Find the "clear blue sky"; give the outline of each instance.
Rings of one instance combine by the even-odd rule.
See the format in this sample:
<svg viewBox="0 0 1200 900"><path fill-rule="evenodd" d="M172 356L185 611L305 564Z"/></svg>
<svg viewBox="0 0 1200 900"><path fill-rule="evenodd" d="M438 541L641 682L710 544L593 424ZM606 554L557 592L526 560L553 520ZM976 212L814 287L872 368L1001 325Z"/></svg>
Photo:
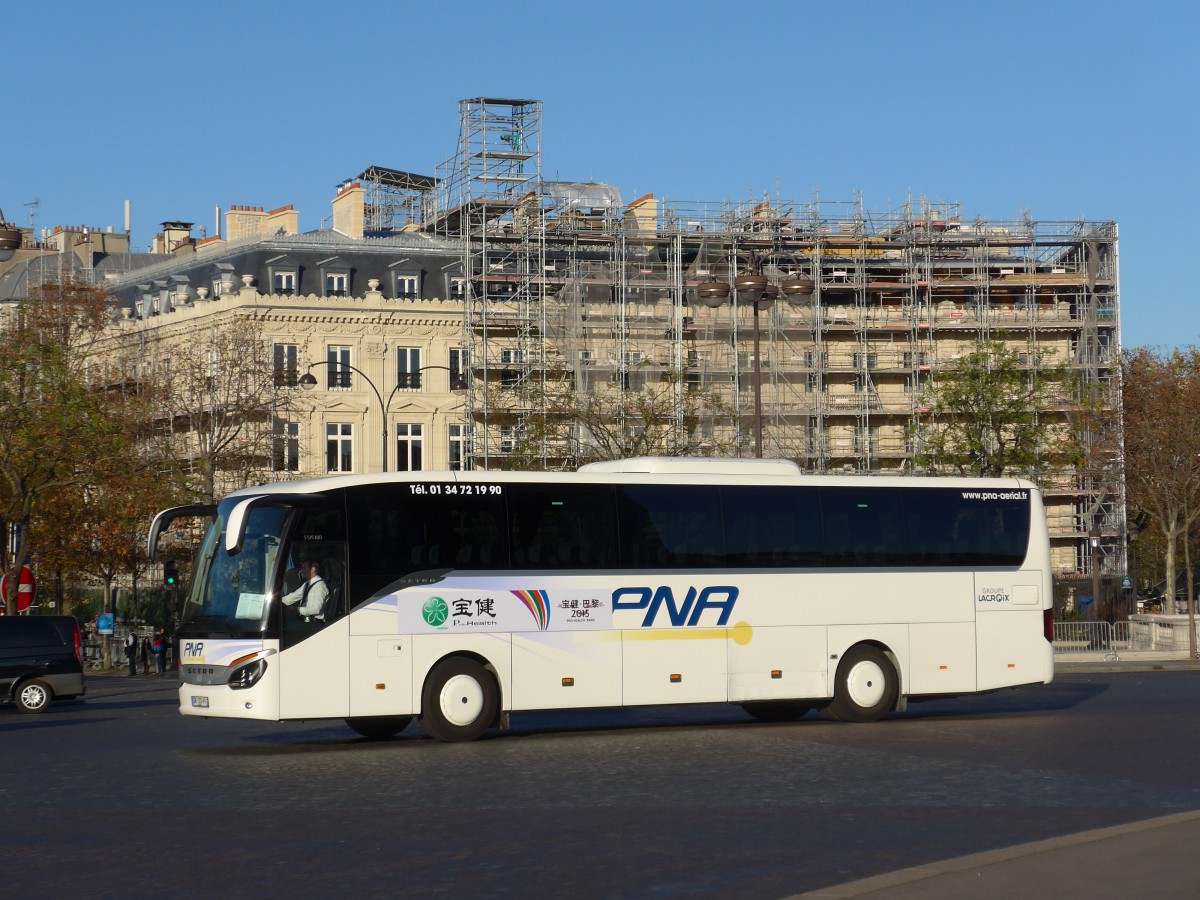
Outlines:
<svg viewBox="0 0 1200 900"><path fill-rule="evenodd" d="M1200 230L1188 217L1200 210L1196 146L1200 133L1196 3L1177 2L861 2L852 4L653 2L424 3L215 0L195 3L6 3L0 15L0 56L9 87L0 109L0 205L8 219L27 226L34 199L37 225L123 226L123 201L133 201L133 247L144 250L164 219L213 225L215 205L297 206L302 231L321 227L337 183L374 164L430 175L455 150L459 99L480 96L542 99L544 176L611 183L628 199L650 192L676 200L742 200L767 194L795 200L852 201L858 191L869 211L896 208L909 196L961 203L966 218L1115 219L1119 224L1124 344L1169 347L1200 343L1196 258L1200 255Z"/></svg>

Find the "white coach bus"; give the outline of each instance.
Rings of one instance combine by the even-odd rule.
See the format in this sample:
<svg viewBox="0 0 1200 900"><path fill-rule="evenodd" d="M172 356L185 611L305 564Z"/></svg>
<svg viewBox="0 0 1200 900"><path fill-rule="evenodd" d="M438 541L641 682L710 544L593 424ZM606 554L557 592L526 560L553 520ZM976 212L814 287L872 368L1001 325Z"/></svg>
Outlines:
<svg viewBox="0 0 1200 900"><path fill-rule="evenodd" d="M792 719L815 707L835 721L873 721L911 701L1052 681L1052 592L1047 527L1039 490L1027 480L808 476L786 461L643 458L587 465L575 473L416 472L333 477L240 490L213 507L182 507L161 512L150 529L150 553L172 518L209 514L214 518L195 560L179 629L182 714L272 720L342 719L365 737L391 737L417 716L428 735L444 741L471 740L520 711L692 703L735 703L760 719Z"/></svg>

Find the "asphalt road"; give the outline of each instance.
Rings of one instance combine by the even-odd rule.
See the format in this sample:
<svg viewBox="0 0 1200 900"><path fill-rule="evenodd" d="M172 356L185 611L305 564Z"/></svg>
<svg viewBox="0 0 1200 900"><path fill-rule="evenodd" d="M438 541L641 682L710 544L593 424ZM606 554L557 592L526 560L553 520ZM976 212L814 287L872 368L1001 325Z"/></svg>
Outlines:
<svg viewBox="0 0 1200 900"><path fill-rule="evenodd" d="M3 894L8 896L123 895L144 891L182 897L325 896L782 897L922 863L1199 808L1200 671L1061 676L1053 685L918 705L874 725L841 725L811 716L797 723L763 724L725 706L516 716L511 731L469 744L446 745L427 740L415 724L395 740L373 744L338 723L268 723L182 718L175 711L174 683L165 679L94 676L85 701L62 703L40 717L0 707Z"/></svg>

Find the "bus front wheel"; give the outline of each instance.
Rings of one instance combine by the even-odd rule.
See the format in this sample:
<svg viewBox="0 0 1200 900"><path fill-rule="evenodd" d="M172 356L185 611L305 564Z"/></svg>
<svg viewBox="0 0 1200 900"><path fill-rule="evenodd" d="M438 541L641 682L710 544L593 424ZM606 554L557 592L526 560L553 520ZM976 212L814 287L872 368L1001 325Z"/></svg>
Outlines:
<svg viewBox="0 0 1200 900"><path fill-rule="evenodd" d="M877 721L895 707L899 689L898 678L894 667L883 651L871 645L859 645L850 649L843 657L838 667L833 701L823 711L825 716L836 721L860 723Z"/></svg>
<svg viewBox="0 0 1200 900"><path fill-rule="evenodd" d="M425 683L422 700L421 724L425 731L436 740L448 742L469 741L480 737L494 721L498 712L499 696L495 681L490 673L477 661L461 657L454 657L443 661L433 668Z"/></svg>
<svg viewBox="0 0 1200 900"><path fill-rule="evenodd" d="M382 740L392 737L405 729L412 720L412 716L381 716L379 717L353 717L345 720L347 725L361 736L374 740Z"/></svg>

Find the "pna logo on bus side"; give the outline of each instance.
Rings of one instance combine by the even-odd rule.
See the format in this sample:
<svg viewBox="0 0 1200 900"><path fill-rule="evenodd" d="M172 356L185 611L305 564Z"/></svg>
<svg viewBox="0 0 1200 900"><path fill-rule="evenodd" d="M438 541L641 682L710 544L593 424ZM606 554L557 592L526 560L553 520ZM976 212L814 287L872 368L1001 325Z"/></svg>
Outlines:
<svg viewBox="0 0 1200 900"><path fill-rule="evenodd" d="M650 627L664 605L673 626L696 626L705 610L712 609L720 610L720 615L715 624L721 626L726 624L731 614L739 593L738 588L731 586L712 586L699 589L690 586L681 602L677 602L671 587L661 586L656 588L644 587L625 587L616 589L612 594L613 611L645 609L646 614L640 627Z"/></svg>
<svg viewBox="0 0 1200 900"><path fill-rule="evenodd" d="M185 642L183 646L183 652L182 654L184 658L194 658L203 656L203 652L204 642Z"/></svg>

